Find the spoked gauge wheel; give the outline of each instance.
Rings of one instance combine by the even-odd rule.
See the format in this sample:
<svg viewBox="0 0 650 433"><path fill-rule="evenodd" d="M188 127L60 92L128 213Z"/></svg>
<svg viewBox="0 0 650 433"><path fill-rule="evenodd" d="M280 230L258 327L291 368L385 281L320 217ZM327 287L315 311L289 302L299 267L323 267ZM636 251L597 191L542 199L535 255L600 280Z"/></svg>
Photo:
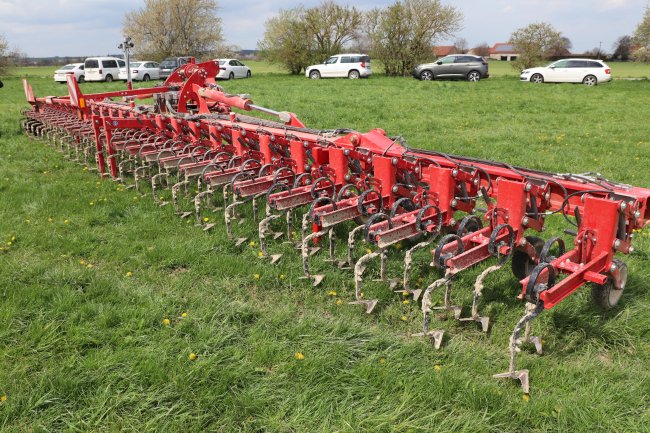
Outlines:
<svg viewBox="0 0 650 433"><path fill-rule="evenodd" d="M584 78L582 82L582 83L587 86L593 86L597 85L597 79L596 77L592 75L589 75L585 77Z"/></svg>
<svg viewBox="0 0 650 433"><path fill-rule="evenodd" d="M617 305L623 293L627 279L628 272L627 265L623 262L617 259L613 259L613 269L604 285L592 284L592 301L597 305L607 311Z"/></svg>
<svg viewBox="0 0 650 433"><path fill-rule="evenodd" d="M531 77L530 81L537 84L540 84L544 82L544 79L542 75L540 74L535 74Z"/></svg>

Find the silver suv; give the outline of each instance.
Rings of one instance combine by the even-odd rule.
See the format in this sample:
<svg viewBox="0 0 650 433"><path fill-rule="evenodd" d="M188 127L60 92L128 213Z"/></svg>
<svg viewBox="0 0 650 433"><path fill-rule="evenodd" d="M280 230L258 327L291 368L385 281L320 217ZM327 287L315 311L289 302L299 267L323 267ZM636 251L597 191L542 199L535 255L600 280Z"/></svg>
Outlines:
<svg viewBox="0 0 650 433"><path fill-rule="evenodd" d="M443 57L434 63L421 64L415 67L413 72L413 76L421 80L430 80L446 78L457 78L466 79L475 83L481 79L489 77L487 61L479 56L463 54L456 54Z"/></svg>

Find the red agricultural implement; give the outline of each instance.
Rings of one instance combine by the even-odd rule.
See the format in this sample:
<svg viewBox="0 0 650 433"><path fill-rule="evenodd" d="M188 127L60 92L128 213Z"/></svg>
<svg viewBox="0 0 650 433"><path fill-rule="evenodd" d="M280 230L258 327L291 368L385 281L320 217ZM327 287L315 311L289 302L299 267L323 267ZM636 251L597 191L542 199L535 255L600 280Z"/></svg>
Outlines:
<svg viewBox="0 0 650 433"><path fill-rule="evenodd" d="M281 255L268 253L269 239L285 235L271 231L275 220L285 218L288 224L286 236L292 241L294 216L301 216L302 238L299 243L305 277L318 286L325 276L310 273L309 259L327 236L330 257L334 262L334 227L343 223L348 229L348 255L337 265L354 270L356 300L370 314L378 301L364 298L362 291L364 271L370 260L380 259L382 280L389 282L386 276L387 247L402 241L412 241L404 259L404 271L402 281L390 281L390 289L422 299L423 331L420 335L432 337L437 348L442 344L442 331L429 329L434 291L444 287L444 307L458 320L479 322L486 333L490 320L477 312L485 278L509 262L522 287L519 299L526 304L525 314L516 325L510 340L510 364L508 372L494 376L519 379L525 392L529 389L527 370L515 369L515 355L524 341L533 343L541 354L541 339L530 335L530 322L545 309L550 309L586 283L591 283L594 302L607 309L617 304L625 286L628 266L614 255L631 253L633 232L648 223L650 190L612 182L596 174L557 174L517 167L504 163L407 147L402 137L388 137L381 128L364 133L348 130L317 130L304 126L293 113L276 111L255 105L247 95L229 95L214 81L219 68L214 61L181 66L159 87L83 95L73 76L68 77L69 96L36 98L26 81L25 92L32 109L24 111L23 127L29 134L46 139L82 163L95 159L99 173L122 183L133 177L135 189L142 190L145 179L150 182L154 199L160 202L160 188L170 187L174 210L183 217L194 215L201 225L204 206L222 193L227 234L240 245L247 240L233 235L239 206L251 201L263 257L277 262ZM492 264L477 277L470 317L461 317L461 308L451 305L450 290L455 274L487 260ZM415 251L430 247L433 266L442 270L441 276L423 291L413 289L409 278ZM532 233L544 231L546 217L560 213L572 227L564 231L573 236L573 245L566 245L561 237L541 238ZM355 243L361 237L375 249L354 260ZM182 209L180 198L196 187L199 191L190 210ZM154 97L153 105L136 105L137 99ZM266 117L253 117L243 112L263 112Z"/></svg>

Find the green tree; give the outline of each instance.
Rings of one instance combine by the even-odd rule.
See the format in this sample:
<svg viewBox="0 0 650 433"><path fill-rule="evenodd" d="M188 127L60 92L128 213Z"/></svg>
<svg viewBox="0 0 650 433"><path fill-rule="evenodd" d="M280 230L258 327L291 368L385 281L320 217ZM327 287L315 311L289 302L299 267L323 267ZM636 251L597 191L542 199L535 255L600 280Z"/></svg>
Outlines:
<svg viewBox="0 0 650 433"><path fill-rule="evenodd" d="M281 10L278 15L266 21L264 37L257 44L262 53L262 57L272 62L284 65L292 74L299 74L308 65L319 62L332 55L342 51L361 36L360 31L363 20L363 14L354 7L341 6L330 0L325 0L318 6L306 10L303 6L287 10Z"/></svg>
<svg viewBox="0 0 650 433"><path fill-rule="evenodd" d="M432 47L435 41L443 37L448 38L461 28L462 15L455 7L442 5L441 0L398 0L384 9L376 8L368 12L366 16L366 29L371 49L371 55L384 63L386 75L397 76L404 76L409 74L415 65L419 62L432 59Z"/></svg>
<svg viewBox="0 0 650 433"><path fill-rule="evenodd" d="M642 20L638 25L632 38L632 43L639 47L632 53L632 58L637 61L650 61L650 6L647 6Z"/></svg>
<svg viewBox="0 0 650 433"><path fill-rule="evenodd" d="M564 46L569 39L564 40L561 33L553 28L551 24L542 22L540 23L534 23L522 28L515 30L510 37L509 41L513 46L518 55L517 60L513 62L513 68L519 70L529 68L536 65L550 53L555 52L556 48Z"/></svg>
<svg viewBox="0 0 650 433"><path fill-rule="evenodd" d="M134 52L137 56L154 60L160 60L172 56L190 55L200 58L216 56L228 48L223 45L222 20L217 16L218 4L217 0L145 0L144 7L139 10L128 12L125 16L123 32L132 38L135 45Z"/></svg>

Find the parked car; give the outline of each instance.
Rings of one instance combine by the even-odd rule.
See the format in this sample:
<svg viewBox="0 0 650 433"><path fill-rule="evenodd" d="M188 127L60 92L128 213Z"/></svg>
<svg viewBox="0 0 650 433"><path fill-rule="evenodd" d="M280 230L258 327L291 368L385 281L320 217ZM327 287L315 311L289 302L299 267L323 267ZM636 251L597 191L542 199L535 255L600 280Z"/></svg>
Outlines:
<svg viewBox="0 0 650 433"><path fill-rule="evenodd" d="M338 54L332 56L321 64L317 65L313 65L306 68L306 77L312 79L316 79L334 77L346 77L352 79L356 79L364 77L368 77L372 74L371 67L371 61L370 57L364 54Z"/></svg>
<svg viewBox="0 0 650 433"><path fill-rule="evenodd" d="M236 59L219 59L219 66L220 70L218 74L217 73L217 78L224 79L247 78L251 78L251 72L250 68L246 66L242 63Z"/></svg>
<svg viewBox="0 0 650 433"><path fill-rule="evenodd" d="M67 83L66 75L69 73L73 73L77 81L77 82L81 83L85 81L84 63L75 63L71 64L68 64L59 69L56 70L54 74L54 82Z"/></svg>
<svg viewBox="0 0 650 433"><path fill-rule="evenodd" d="M565 59L556 61L545 67L539 67L522 70L520 77L520 81L529 81L534 83L555 82L563 82L582 83L589 86L597 85L598 83L612 81L611 69L607 64L600 60L588 59L578 59Z"/></svg>
<svg viewBox="0 0 650 433"><path fill-rule="evenodd" d="M119 69L125 67L125 61L114 57L92 57L86 59L84 63L85 75L85 81L100 81L111 82L119 77Z"/></svg>
<svg viewBox="0 0 650 433"><path fill-rule="evenodd" d="M469 81L476 82L489 77L489 67L487 62L483 57L464 54L457 54L443 57L433 63L421 64L416 66L413 71L413 76L421 80L430 80L447 78L466 79Z"/></svg>
<svg viewBox="0 0 650 433"><path fill-rule="evenodd" d="M159 64L155 62L149 61L136 61L130 63L131 73L131 77L133 81L148 81L152 79L159 79ZM121 80L127 80L127 71L126 67L120 69L118 78Z"/></svg>
<svg viewBox="0 0 650 433"><path fill-rule="evenodd" d="M189 63L192 57L170 57L165 59L160 63L159 68L159 79L165 79L177 68L185 64Z"/></svg>

